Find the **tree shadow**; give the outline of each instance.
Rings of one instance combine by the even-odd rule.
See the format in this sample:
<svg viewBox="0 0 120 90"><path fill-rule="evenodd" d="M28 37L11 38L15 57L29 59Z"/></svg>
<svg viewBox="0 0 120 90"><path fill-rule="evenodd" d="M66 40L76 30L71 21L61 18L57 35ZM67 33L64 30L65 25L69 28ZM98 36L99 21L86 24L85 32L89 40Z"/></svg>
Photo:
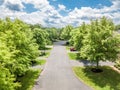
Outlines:
<svg viewBox="0 0 120 90"><path fill-rule="evenodd" d="M76 58L76 60L80 62L81 64L82 62L84 66L95 66L96 63L94 62L90 62L92 61L85 59L87 58L82 58L80 55L80 53L77 53Z"/></svg>
<svg viewBox="0 0 120 90"><path fill-rule="evenodd" d="M32 70L28 70L24 76L22 77L17 78L17 80L21 83L21 87L20 87L16 90L31 90L31 89L35 83L35 81L38 77L40 73L40 72L36 70L37 71Z"/></svg>
<svg viewBox="0 0 120 90"><path fill-rule="evenodd" d="M67 46L66 43L66 41L57 41L59 42L54 42L54 45L57 46Z"/></svg>
<svg viewBox="0 0 120 90"><path fill-rule="evenodd" d="M100 73L95 73L90 70L94 67L87 67L84 69L81 70L85 73L85 76L89 78L95 85L100 87L103 88L107 86L110 88L106 90L120 90L120 74L117 72L113 70L109 67L103 66L105 67L101 67L101 69L104 71Z"/></svg>
<svg viewBox="0 0 120 90"><path fill-rule="evenodd" d="M77 53L76 58L77 62L78 60L79 62L84 64L84 66L89 66L94 64L92 63L88 60L86 58L82 58L80 55L80 53Z"/></svg>

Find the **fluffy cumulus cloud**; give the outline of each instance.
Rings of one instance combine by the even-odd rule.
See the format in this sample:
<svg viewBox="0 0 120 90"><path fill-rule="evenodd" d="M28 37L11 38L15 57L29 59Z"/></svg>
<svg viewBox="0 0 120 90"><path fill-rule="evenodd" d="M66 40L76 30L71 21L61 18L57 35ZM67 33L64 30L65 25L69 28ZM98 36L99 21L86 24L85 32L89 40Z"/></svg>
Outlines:
<svg viewBox="0 0 120 90"><path fill-rule="evenodd" d="M65 10L66 8L64 5L58 4L59 10Z"/></svg>
<svg viewBox="0 0 120 90"><path fill-rule="evenodd" d="M5 7L10 10L15 11L21 11L24 7L21 1L19 0L2 0L4 1L4 5L3 3L4 7Z"/></svg>
<svg viewBox="0 0 120 90"><path fill-rule="evenodd" d="M99 8L83 7L79 8L75 8L72 10L68 10L65 8L67 7L61 4L58 4L58 8L60 9L56 9L56 7L52 6L48 0L0 0L0 18L4 18L8 16L12 19L17 18L18 18L28 23L35 24L35 23L39 23L43 25L43 26L52 27L64 27L66 25L71 24L75 26L77 26L81 24L82 22L86 22L89 23L89 20L92 19L101 18L99 17L105 16L109 18L113 19L113 20L115 24L119 24L120 22L120 18L119 20L120 14L120 0L111 0L112 4L112 5L108 7L106 6L102 6L102 7L98 9ZM26 8L24 4L32 4L37 11L29 13L23 10ZM64 15L60 13L62 11L68 11L70 12L67 12L67 15ZM57 0L53 0L55 1Z"/></svg>
<svg viewBox="0 0 120 90"><path fill-rule="evenodd" d="M105 16L111 19L113 19L114 23L116 24L120 24L120 18L119 20L120 14L120 0L111 0L112 4L110 7L105 6L99 9L98 8L84 7L79 8L81 9L76 8L70 12L69 13L67 17L66 15L67 20L72 20L70 22L72 23L77 22L76 26L77 25L79 25L83 22L85 22L89 23L89 20L93 19L100 18L103 16Z"/></svg>

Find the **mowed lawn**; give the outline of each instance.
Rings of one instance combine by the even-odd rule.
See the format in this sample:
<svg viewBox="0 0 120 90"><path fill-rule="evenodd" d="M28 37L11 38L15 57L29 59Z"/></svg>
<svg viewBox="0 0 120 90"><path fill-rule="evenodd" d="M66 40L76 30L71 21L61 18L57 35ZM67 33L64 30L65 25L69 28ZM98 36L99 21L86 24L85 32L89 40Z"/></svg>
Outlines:
<svg viewBox="0 0 120 90"><path fill-rule="evenodd" d="M90 67L73 67L73 69L75 73L78 77L78 78L84 82L88 85L90 86L95 90L120 90L120 75L116 70L115 72L112 68L105 66L100 68L104 69L103 70L103 72L99 73L94 73L92 72Z"/></svg>
<svg viewBox="0 0 120 90"><path fill-rule="evenodd" d="M80 54L78 53L74 53L70 52L69 54L68 52L69 59L72 60L80 60L81 58L80 59Z"/></svg>

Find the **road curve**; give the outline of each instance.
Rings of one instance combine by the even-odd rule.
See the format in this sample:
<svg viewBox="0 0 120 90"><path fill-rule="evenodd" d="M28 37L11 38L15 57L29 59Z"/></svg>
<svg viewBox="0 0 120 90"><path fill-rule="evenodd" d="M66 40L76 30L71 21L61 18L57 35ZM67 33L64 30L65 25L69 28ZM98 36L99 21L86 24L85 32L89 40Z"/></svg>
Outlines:
<svg viewBox="0 0 120 90"><path fill-rule="evenodd" d="M47 61L47 63L44 70L36 83L33 89L34 90L92 90L92 89L82 82L76 78L74 74L70 65L70 62L68 57L67 54L65 47L65 46L62 45L66 42L63 41L58 42L54 43L54 46L49 57Z"/></svg>

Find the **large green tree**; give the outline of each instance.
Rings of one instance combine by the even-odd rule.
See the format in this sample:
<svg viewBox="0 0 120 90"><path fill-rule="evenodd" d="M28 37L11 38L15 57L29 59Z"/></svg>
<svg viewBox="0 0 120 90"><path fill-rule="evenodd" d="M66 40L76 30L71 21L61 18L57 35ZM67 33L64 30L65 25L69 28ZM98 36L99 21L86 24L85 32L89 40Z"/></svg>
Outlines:
<svg viewBox="0 0 120 90"><path fill-rule="evenodd" d="M49 34L47 33L48 32L39 28L36 28L33 30L34 38L35 39L37 44L39 45L39 49L44 49L47 44L48 41L49 43L49 38L48 40Z"/></svg>
<svg viewBox="0 0 120 90"><path fill-rule="evenodd" d="M119 51L119 47L120 43L119 40L120 40L118 36L115 34L114 33L114 26L113 22L109 19L105 18L107 17L103 17L99 20L91 21L90 27L88 32L84 37L83 43L83 47L81 48L80 53L83 58L87 58L87 59L92 61L95 62L96 62L97 69L99 65L99 61L108 61L106 60L111 61L113 61L117 59Z"/></svg>
<svg viewBox="0 0 120 90"><path fill-rule="evenodd" d="M89 26L90 25L86 25L84 22L80 27L73 29L70 34L71 34L70 43L78 50L80 50L83 45L82 42L84 40L84 36L87 34L87 30Z"/></svg>
<svg viewBox="0 0 120 90"><path fill-rule="evenodd" d="M15 82L17 77L25 74L25 73L29 68L31 64L31 61L37 57L38 57L38 46L33 38L33 32L32 34L31 30L27 24L17 19L16 19L13 21L12 21L8 18L4 19L6 20L0 20L0 48L1 52L0 53L0 71L3 73L0 73L0 90L14 90L20 85L16 82ZM6 89L7 88L9 89Z"/></svg>

